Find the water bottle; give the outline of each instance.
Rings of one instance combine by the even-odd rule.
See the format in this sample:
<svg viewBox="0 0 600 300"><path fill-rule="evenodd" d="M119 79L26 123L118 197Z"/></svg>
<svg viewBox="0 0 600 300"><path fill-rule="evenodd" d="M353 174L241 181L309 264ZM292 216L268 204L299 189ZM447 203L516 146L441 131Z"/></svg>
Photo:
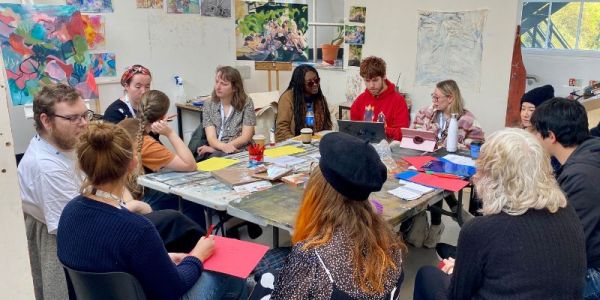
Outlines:
<svg viewBox="0 0 600 300"><path fill-rule="evenodd" d="M305 122L307 127L314 127L314 114L312 110L308 110L306 114L306 120Z"/></svg>
<svg viewBox="0 0 600 300"><path fill-rule="evenodd" d="M185 103L186 101L186 97L184 88L183 84L183 80L180 76L176 75L174 77L176 85L176 91L175 98L175 102L180 103Z"/></svg>
<svg viewBox="0 0 600 300"><path fill-rule="evenodd" d="M451 116L448 127L448 132L446 140L446 150L449 152L456 152L457 150L458 138L458 127L457 114L453 113Z"/></svg>

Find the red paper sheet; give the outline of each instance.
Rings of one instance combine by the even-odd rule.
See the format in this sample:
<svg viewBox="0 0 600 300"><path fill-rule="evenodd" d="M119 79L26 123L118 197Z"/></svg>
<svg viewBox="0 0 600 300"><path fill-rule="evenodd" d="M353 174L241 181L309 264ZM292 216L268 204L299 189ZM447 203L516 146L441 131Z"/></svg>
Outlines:
<svg viewBox="0 0 600 300"><path fill-rule="evenodd" d="M244 279L248 277L251 272L256 266L260 260L265 254L270 247L258 244L219 236L215 236L215 247L213 255L204 262L204 269L230 275Z"/></svg>
<svg viewBox="0 0 600 300"><path fill-rule="evenodd" d="M422 167L427 163L434 160L437 160L437 158L430 156L406 156L408 157L403 157L402 159L408 162L417 169L417 170L422 171Z"/></svg>
<svg viewBox="0 0 600 300"><path fill-rule="evenodd" d="M464 180L458 179L446 178L428 174L420 173L410 178L410 181L413 182L432 187L434 187L455 192L459 191L470 183Z"/></svg>

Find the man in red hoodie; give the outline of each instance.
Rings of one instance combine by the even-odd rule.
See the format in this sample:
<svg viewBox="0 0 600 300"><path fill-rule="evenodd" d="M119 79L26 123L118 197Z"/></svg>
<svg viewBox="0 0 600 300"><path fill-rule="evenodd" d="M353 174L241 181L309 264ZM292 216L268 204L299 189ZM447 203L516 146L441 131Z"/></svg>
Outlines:
<svg viewBox="0 0 600 300"><path fill-rule="evenodd" d="M407 105L404 97L395 90L395 85L386 79L386 64L384 60L377 57L371 56L364 59L360 65L360 75L365 80L366 90L360 94L351 106L350 114L351 120L357 121L384 122L386 135L388 139L397 140L401 140L402 136L401 129L409 127L410 118Z"/></svg>

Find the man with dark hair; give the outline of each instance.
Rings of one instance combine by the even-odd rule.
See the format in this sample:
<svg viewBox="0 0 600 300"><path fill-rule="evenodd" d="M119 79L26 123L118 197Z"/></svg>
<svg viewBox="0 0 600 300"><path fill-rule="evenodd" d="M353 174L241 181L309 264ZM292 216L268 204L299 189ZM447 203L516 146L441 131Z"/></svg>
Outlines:
<svg viewBox="0 0 600 300"><path fill-rule="evenodd" d="M394 84L389 81L386 76L386 64L384 60L377 57L372 56L366 58L361 62L360 69L360 74L364 81L367 89L361 94L357 98L351 106L350 114L351 120L373 122L384 122L386 135L389 139L398 140L402 138L401 128L408 128L410 119L407 105L404 97L397 92Z"/></svg>
<svg viewBox="0 0 600 300"><path fill-rule="evenodd" d="M556 173L558 183L567 196L568 203L574 207L582 223L586 238L587 273L584 294L584 299L600 299L600 200L598 196L600 192L600 139L589 136L587 113L584 107L579 102L562 98L554 98L543 103L534 111L531 122L536 135L546 150L560 162L561 166Z"/></svg>

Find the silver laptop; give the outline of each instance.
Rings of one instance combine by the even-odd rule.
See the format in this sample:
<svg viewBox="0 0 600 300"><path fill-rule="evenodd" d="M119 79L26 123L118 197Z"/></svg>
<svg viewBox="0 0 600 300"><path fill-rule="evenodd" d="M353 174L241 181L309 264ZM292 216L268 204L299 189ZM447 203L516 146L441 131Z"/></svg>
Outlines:
<svg viewBox="0 0 600 300"><path fill-rule="evenodd" d="M386 139L385 131L384 127L384 123L380 122L350 121L352 120L338 120L338 126L340 132L346 133L359 138L370 142L371 143L379 143L381 140Z"/></svg>

